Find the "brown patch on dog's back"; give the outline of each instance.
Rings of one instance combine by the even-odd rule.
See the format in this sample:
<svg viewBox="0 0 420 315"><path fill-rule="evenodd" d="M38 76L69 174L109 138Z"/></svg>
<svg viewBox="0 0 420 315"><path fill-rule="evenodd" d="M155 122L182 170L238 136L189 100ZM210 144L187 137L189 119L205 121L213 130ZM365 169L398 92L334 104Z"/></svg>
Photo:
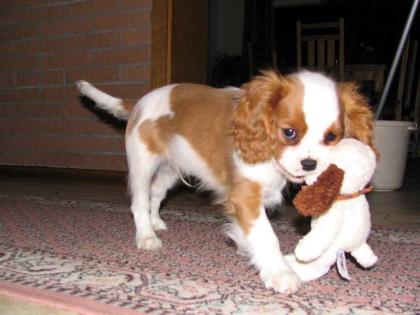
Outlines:
<svg viewBox="0 0 420 315"><path fill-rule="evenodd" d="M191 146L210 168L214 176L219 180L222 185L227 185L231 176L232 165L233 141L231 133L232 119L235 101L242 92L238 90L222 89L218 89L202 85L194 84L179 84L171 91L171 108L175 115L169 122L161 121L159 129L166 129L165 133L170 134L175 133L187 139Z"/></svg>
<svg viewBox="0 0 420 315"><path fill-rule="evenodd" d="M162 136L162 132L159 126L159 121L151 121L149 120L144 122L140 125L138 129L139 135L141 139L146 145L150 152L160 155L164 155L166 152L166 148L167 142Z"/></svg>

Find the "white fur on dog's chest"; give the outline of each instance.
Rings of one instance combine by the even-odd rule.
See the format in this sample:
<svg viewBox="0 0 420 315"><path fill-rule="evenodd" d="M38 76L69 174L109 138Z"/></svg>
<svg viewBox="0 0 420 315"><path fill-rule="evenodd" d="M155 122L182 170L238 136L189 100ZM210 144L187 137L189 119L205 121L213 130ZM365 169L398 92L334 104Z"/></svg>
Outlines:
<svg viewBox="0 0 420 315"><path fill-rule="evenodd" d="M264 192L263 190L264 204L267 208L268 207L274 206L281 203L283 201L282 190L284 186L280 184L276 187L265 187Z"/></svg>
<svg viewBox="0 0 420 315"><path fill-rule="evenodd" d="M234 163L238 171L239 175L247 179L255 182L261 185L262 189L262 193L264 200L264 205L268 207L273 206L282 202L283 200L282 191L285 186L287 181L283 175L277 171L275 165L275 161L271 160L266 162L254 164L250 164L243 161L239 156L236 151L233 156Z"/></svg>

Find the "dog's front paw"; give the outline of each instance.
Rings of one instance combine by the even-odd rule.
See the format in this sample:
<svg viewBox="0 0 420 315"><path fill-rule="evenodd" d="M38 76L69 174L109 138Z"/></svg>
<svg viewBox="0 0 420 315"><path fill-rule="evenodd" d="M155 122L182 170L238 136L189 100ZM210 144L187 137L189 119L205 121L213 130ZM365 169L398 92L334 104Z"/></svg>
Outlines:
<svg viewBox="0 0 420 315"><path fill-rule="evenodd" d="M288 265L295 271L294 268L295 264L299 264L298 263L294 254L286 254L288 255L284 255L284 258Z"/></svg>
<svg viewBox="0 0 420 315"><path fill-rule="evenodd" d="M308 262L313 260L317 258L321 255L321 253L318 247L316 245L318 244L315 244L307 242L303 239L303 240L299 241L296 247L294 252L296 257L298 261L304 262Z"/></svg>
<svg viewBox="0 0 420 315"><path fill-rule="evenodd" d="M301 282L298 276L291 270L284 270L275 273L263 276L262 277L266 288L272 289L277 292L282 293L290 294L297 291L298 287L299 287Z"/></svg>
<svg viewBox="0 0 420 315"><path fill-rule="evenodd" d="M146 237L140 237L136 238L136 242L137 248L147 250L156 250L161 248L162 246L162 242L158 237L154 236L150 236Z"/></svg>

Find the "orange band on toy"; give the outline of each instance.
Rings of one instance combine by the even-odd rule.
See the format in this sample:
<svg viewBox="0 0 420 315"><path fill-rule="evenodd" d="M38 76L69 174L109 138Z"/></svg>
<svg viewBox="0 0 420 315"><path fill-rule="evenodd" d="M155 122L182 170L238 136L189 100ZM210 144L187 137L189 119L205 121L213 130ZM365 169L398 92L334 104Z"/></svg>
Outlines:
<svg viewBox="0 0 420 315"><path fill-rule="evenodd" d="M361 195L371 192L373 189L372 185L367 187L357 192L348 194L339 194L336 199L337 200L346 200L355 198L360 196Z"/></svg>

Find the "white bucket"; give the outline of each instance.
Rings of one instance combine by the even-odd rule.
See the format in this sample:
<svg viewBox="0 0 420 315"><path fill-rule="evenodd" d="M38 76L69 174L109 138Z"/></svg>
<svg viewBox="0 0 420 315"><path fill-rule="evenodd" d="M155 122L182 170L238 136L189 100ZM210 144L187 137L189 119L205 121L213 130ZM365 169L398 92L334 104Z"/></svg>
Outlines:
<svg viewBox="0 0 420 315"><path fill-rule="evenodd" d="M393 121L379 120L375 122L375 143L381 155L380 159L375 172L372 183L375 190L378 191L390 191L395 190L401 187L403 180L405 171L408 149L409 136L411 131L416 129L416 123L405 121Z"/></svg>

